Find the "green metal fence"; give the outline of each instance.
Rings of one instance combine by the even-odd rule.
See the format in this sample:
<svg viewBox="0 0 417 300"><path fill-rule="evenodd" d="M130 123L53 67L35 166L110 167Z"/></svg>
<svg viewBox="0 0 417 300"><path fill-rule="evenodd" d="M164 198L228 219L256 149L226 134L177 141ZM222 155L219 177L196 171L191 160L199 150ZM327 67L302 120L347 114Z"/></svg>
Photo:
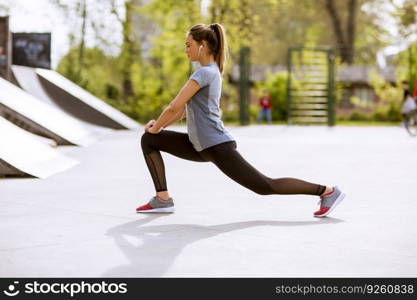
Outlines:
<svg viewBox="0 0 417 300"><path fill-rule="evenodd" d="M291 47L288 51L288 55L287 59L288 63L287 98L287 122L289 125L294 124L302 124L306 125L313 124L326 124L329 126L335 126L335 85L334 80L335 74L334 49L326 47Z"/></svg>
<svg viewBox="0 0 417 300"><path fill-rule="evenodd" d="M240 104L239 115L240 125L248 125L250 121L249 113L250 91L250 48L245 46L240 49L239 68L239 74L240 72L239 81L239 86Z"/></svg>

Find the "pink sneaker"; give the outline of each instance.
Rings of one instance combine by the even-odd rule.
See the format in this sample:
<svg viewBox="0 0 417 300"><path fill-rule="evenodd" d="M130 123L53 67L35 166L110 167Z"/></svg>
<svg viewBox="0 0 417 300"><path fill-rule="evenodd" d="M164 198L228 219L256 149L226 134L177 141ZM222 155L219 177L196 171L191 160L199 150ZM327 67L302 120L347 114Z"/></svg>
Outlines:
<svg viewBox="0 0 417 300"><path fill-rule="evenodd" d="M321 198L320 202L319 200L320 208L318 211L314 212L314 217L324 217L334 210L335 207L343 200L346 195L346 194L341 191L340 190L337 186L333 186L333 191L329 194L319 197Z"/></svg>
<svg viewBox="0 0 417 300"><path fill-rule="evenodd" d="M168 200L163 200L156 196L155 196L151 198L151 199L147 204L140 206L136 208L136 212L139 213L152 213L150 212L157 213L170 213L175 211L174 205L173 198L170 197Z"/></svg>

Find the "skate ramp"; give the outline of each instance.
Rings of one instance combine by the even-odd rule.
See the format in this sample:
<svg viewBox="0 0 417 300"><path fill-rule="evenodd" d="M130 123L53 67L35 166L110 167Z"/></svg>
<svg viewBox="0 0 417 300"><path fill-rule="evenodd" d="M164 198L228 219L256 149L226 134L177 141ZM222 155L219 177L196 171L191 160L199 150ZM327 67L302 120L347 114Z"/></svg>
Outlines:
<svg viewBox="0 0 417 300"><path fill-rule="evenodd" d="M87 146L96 141L91 132L87 131L81 124L58 109L44 103L28 93L11 83L1 78L0 79L0 115L19 126L31 132L54 140L60 145L72 145Z"/></svg>
<svg viewBox="0 0 417 300"><path fill-rule="evenodd" d="M41 84L35 68L13 65L12 68L12 73L13 77L12 81L18 86L30 94L34 96L45 103L54 107L62 111L70 117L74 119L75 122L79 122L80 127L84 127L86 132L85 134L97 136L111 132L109 128L98 126L88 122L82 120L64 110L60 105L49 96L43 88Z"/></svg>
<svg viewBox="0 0 417 300"><path fill-rule="evenodd" d="M0 175L3 176L7 175L12 176L32 176L40 178L46 178L57 173L64 171L78 164L77 161L62 154L48 145L47 143L42 141L30 133L20 128L2 117L0 117Z"/></svg>
<svg viewBox="0 0 417 300"><path fill-rule="evenodd" d="M36 68L36 73L39 77L40 84L52 100L64 110L74 116L84 121L97 125L115 129L130 129L134 130L139 128L139 124L135 121L80 87L55 71Z"/></svg>

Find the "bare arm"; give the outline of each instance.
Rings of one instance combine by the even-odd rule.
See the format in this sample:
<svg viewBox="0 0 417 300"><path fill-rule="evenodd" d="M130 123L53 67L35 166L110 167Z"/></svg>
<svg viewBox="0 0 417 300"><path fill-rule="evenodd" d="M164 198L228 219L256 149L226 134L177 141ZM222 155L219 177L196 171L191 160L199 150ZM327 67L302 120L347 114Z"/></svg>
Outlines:
<svg viewBox="0 0 417 300"><path fill-rule="evenodd" d="M163 128L166 128L172 124L184 118L185 114L185 107L181 110L183 111L179 111L172 119L167 121L166 124L162 125Z"/></svg>
<svg viewBox="0 0 417 300"><path fill-rule="evenodd" d="M200 88L199 84L194 80L188 80L175 98L164 110L161 114L158 119L152 127L155 132L157 132L163 127L168 125L165 124L172 124L172 120L175 120L176 117L181 115L182 116L185 109L185 105L191 98Z"/></svg>

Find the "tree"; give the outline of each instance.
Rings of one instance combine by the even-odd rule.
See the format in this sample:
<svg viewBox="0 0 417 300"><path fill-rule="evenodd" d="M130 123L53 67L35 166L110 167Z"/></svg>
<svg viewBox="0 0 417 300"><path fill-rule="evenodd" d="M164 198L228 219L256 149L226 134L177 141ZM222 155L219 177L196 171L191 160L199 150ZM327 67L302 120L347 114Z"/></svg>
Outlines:
<svg viewBox="0 0 417 300"><path fill-rule="evenodd" d="M84 50L84 54L83 87L98 97L117 107L118 88L120 83L120 73L116 71L118 63L117 58L107 56L101 48L90 48L86 47ZM74 58L77 59L79 52L79 47L75 46L61 59L57 67L58 72L65 75L67 78L71 79L71 72L75 70L71 67L74 65Z"/></svg>
<svg viewBox="0 0 417 300"><path fill-rule="evenodd" d="M139 41L135 40L133 35L133 31L132 16L134 12L135 5L141 5L131 2L133 1L124 1L124 17L122 18L115 7L116 4L113 0L112 5L112 13L114 13L119 21L122 25L122 30L123 42L122 42L120 58L121 62L122 86L122 92L123 100L126 102L128 98L134 96L134 90L132 82L132 69L135 59L139 57Z"/></svg>
<svg viewBox="0 0 417 300"><path fill-rule="evenodd" d="M5 16L9 14L9 12L11 4L10 5L11 0L3 0L1 4L0 2L0 16Z"/></svg>
<svg viewBox="0 0 417 300"><path fill-rule="evenodd" d="M387 34L377 22L379 11L385 7L382 0L325 0L300 2L288 0L210 0L206 15L201 13L202 0L113 0L104 1L83 0L50 0L67 6L67 20L74 30L70 34L72 47L60 69L72 78L77 77L77 70L82 70L81 75L84 81L78 80L77 83L102 95L108 95L119 109L140 121L145 121L157 117L166 104L173 99L192 71L190 63L184 53L185 34L195 23L220 23L225 26L228 39L230 54L224 75L221 108L234 106L238 99L235 87L230 84L232 66L238 62L240 46L249 46L251 50L251 65L285 65L287 51L289 46L327 46L335 45L341 49L341 56L346 63L354 63L371 64L375 61L375 53L387 43L385 36ZM110 90L109 94L94 84L96 73L100 68L103 70L99 82ZM104 61L111 61L111 65L101 66L99 60L85 58L96 55ZM101 49L103 57L97 52L90 49ZM73 6L76 2L81 3L78 10ZM367 10L363 7L372 5L374 9ZM84 1L87 8L83 15ZM95 72L89 72L89 68L93 68ZM92 43L92 34L96 37Z"/></svg>
<svg viewBox="0 0 417 300"><path fill-rule="evenodd" d="M355 21L357 13L357 7L358 5L357 0L347 0L347 17L345 29L343 27L343 22L335 5L335 0L325 0L325 7L328 13L332 23L332 27L337 43L338 50L340 50L340 54L342 62L349 64L353 64L354 60L354 54L355 32Z"/></svg>
<svg viewBox="0 0 417 300"><path fill-rule="evenodd" d="M258 19L255 8L257 2L250 0L212 0L209 9L210 14L209 19L210 23L221 23L225 26L228 39L231 63L237 62L240 49L243 46L250 46L253 44L255 33L256 23Z"/></svg>
<svg viewBox="0 0 417 300"><path fill-rule="evenodd" d="M79 49L77 54L78 58L75 64L70 66L71 70L70 71L72 78L75 82L82 83L83 79L82 75L84 55L86 32L87 21L89 16L88 13L87 4L86 0L78 0L70 4L67 0L52 0L52 3L56 5L59 8L67 15L75 14L79 18L81 19L81 25L79 37L80 36L78 45ZM76 35L73 31L70 35L70 41L71 47L73 47L76 39L77 33ZM72 68L77 69L72 71ZM78 26L74 26L75 28Z"/></svg>
<svg viewBox="0 0 417 300"><path fill-rule="evenodd" d="M85 0L82 0L82 2L78 2L77 5L77 10L79 10L81 14L82 19L81 34L81 41L79 47L79 51L78 68L77 77L81 79L81 74L83 67L84 56L85 40L86 29L87 13L87 4Z"/></svg>
<svg viewBox="0 0 417 300"><path fill-rule="evenodd" d="M401 6L395 4L397 3L391 0L391 2L394 6L395 10L393 14L396 18L400 34L403 38L405 40L413 35L417 35L417 4L415 0L404 0ZM414 42L410 42L408 45L407 50L400 54L398 58L398 62L405 66L408 65L407 72L408 73L404 76L408 79L411 91L415 89L417 81L417 43L414 38Z"/></svg>
<svg viewBox="0 0 417 300"><path fill-rule="evenodd" d="M392 3L396 9L394 15L398 20L398 24L400 32L404 36L408 36L412 34L417 34L417 2L414 0L404 0L401 6L397 5L396 2L391 0L391 4Z"/></svg>

